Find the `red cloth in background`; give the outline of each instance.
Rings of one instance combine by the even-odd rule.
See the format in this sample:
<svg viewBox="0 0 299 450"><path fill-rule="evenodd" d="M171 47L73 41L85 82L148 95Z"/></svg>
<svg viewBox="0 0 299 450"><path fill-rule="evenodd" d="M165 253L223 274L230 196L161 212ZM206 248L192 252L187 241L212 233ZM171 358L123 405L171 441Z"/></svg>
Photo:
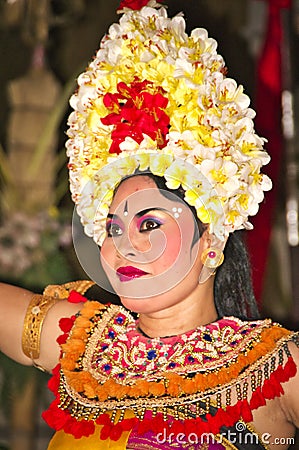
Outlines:
<svg viewBox="0 0 299 450"><path fill-rule="evenodd" d="M259 213L252 220L255 229L248 233L248 246L252 264L253 274L253 284L256 297L260 305L263 288L264 276L269 248L274 212L278 197L279 179L283 150L283 140L281 126L282 58L281 50L282 46L283 33L281 19L281 9L291 7L291 0L268 0L268 22L264 46L257 65L257 74L256 97L255 109L257 113L255 124L257 132L260 136L266 137L268 141L266 148L271 157L271 161L268 165L264 167L264 172L272 179L273 185L273 190L265 193L265 202L261 204Z"/></svg>

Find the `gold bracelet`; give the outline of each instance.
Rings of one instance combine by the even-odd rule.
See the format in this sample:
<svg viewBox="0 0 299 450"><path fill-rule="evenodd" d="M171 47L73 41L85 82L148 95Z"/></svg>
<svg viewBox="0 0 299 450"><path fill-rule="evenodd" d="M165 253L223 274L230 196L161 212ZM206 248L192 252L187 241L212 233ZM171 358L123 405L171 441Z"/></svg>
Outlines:
<svg viewBox="0 0 299 450"><path fill-rule="evenodd" d="M95 284L93 281L79 280L81 281L72 282L61 285L50 285L45 288L43 295L39 294L34 294L30 302L25 316L22 337L22 349L25 355L34 360L39 358L40 350L40 338L43 322L48 311L51 307L55 305L58 301L67 299L71 290L75 290L83 295L89 288Z"/></svg>
<svg viewBox="0 0 299 450"><path fill-rule="evenodd" d="M22 338L22 348L25 355L34 360L39 358L40 350L40 336L44 319L49 309L61 299L54 297L49 297L39 294L35 294L32 298L29 305L25 316L24 323Z"/></svg>

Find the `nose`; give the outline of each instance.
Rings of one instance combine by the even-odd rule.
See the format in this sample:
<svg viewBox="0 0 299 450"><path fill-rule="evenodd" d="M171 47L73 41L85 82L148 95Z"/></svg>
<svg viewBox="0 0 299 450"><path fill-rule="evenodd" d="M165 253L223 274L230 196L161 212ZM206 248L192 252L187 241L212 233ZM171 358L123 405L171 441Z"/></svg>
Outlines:
<svg viewBox="0 0 299 450"><path fill-rule="evenodd" d="M137 255L138 251L134 246L134 245L128 233L124 232L122 236L118 239L115 239L114 244L118 254L123 257L127 258L131 257L132 258Z"/></svg>
<svg viewBox="0 0 299 450"><path fill-rule="evenodd" d="M144 259L150 250L151 249L151 245L148 239L145 239L145 237L131 230L129 234L126 230L122 236L117 239L115 239L114 244L118 254L127 259L130 259L136 262Z"/></svg>

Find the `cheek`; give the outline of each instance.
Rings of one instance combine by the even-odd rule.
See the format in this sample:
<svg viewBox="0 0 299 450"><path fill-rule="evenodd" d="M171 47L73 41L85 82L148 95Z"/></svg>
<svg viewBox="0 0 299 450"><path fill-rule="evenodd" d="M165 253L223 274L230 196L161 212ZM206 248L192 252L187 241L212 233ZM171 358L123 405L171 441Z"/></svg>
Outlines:
<svg viewBox="0 0 299 450"><path fill-rule="evenodd" d="M177 260L182 251L182 240L180 231L177 226L172 226L167 229L164 234L165 244L164 250L160 258L155 263L156 267L168 268L172 266Z"/></svg>
<svg viewBox="0 0 299 450"><path fill-rule="evenodd" d="M101 249L100 256L102 265L105 266L108 264L109 265L111 265L115 257L115 249L112 240L113 239L109 240L106 238L103 243Z"/></svg>

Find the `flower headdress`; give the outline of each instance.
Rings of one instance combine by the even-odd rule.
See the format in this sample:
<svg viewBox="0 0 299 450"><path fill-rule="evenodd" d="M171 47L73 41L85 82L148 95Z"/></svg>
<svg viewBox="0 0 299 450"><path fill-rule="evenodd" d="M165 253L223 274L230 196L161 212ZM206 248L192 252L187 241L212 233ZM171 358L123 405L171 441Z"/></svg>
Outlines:
<svg viewBox="0 0 299 450"><path fill-rule="evenodd" d="M165 178L168 189L184 188L186 203L195 207L198 216L221 240L235 229L252 228L247 217L257 213L259 204L263 199L263 191L271 189L271 182L268 177L260 172L261 167L269 162L269 156L263 149L264 139L255 134L253 120L255 113L249 106L250 101L236 81L226 77L224 59L216 52L217 44L203 28L194 29L189 37L185 31L185 21L181 14L169 19L166 10L154 1L131 0L120 4L124 7L119 23L113 24L102 40L99 50L87 69L78 79L78 89L70 101L73 111L69 118L67 149L69 160L71 191L87 235L91 236L100 246L105 236L105 223L115 188L124 177L134 174L135 170L146 171Z"/></svg>

